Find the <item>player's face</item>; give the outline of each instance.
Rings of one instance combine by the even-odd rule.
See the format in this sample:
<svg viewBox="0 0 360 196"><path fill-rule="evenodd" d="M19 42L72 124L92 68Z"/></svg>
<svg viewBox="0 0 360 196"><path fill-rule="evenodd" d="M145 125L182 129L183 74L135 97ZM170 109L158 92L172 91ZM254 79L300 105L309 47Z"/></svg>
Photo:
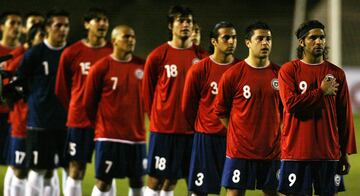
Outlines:
<svg viewBox="0 0 360 196"><path fill-rule="evenodd" d="M325 48L326 44L325 33L323 29L317 28L315 29L311 29L308 33L306 37L302 40L300 40L300 43L301 45L304 49L304 55L307 56L319 57L323 55Z"/></svg>
<svg viewBox="0 0 360 196"><path fill-rule="evenodd" d="M85 22L85 27L88 31L88 33L97 36L95 37L105 38L106 35L108 31L109 26L109 22L107 17L103 15L101 15L97 17L92 19L88 22Z"/></svg>
<svg viewBox="0 0 360 196"><path fill-rule="evenodd" d="M38 24L44 22L44 18L41 16L29 16L26 21L26 25L24 34L25 33L27 33L31 27L35 24Z"/></svg>
<svg viewBox="0 0 360 196"><path fill-rule="evenodd" d="M236 30L233 28L220 28L218 31L219 35L216 41L214 38L212 41L212 43L214 46L215 51L218 51L225 54L230 55L228 54L233 54L235 51L237 43L237 39Z"/></svg>
<svg viewBox="0 0 360 196"><path fill-rule="evenodd" d="M2 27L3 32L3 36L5 36L9 37L13 39L16 39L20 37L21 30L21 26L22 20L20 16L16 15L8 15L7 18Z"/></svg>
<svg viewBox="0 0 360 196"><path fill-rule="evenodd" d="M50 42L55 44L56 46L60 46L64 44L66 41L67 36L69 31L69 18L65 16L55 16L52 18L52 22L50 26L47 26L47 28L48 38Z"/></svg>
<svg viewBox="0 0 360 196"><path fill-rule="evenodd" d="M247 46L250 50L251 55L252 55L257 58L268 58L270 54L272 46L272 38L271 31L263 29L256 29L253 34L250 40L247 40L245 41Z"/></svg>
<svg viewBox="0 0 360 196"><path fill-rule="evenodd" d="M201 37L201 32L200 28L197 24L193 26L193 30L191 35L191 39L194 44L196 45L200 45Z"/></svg>
<svg viewBox="0 0 360 196"><path fill-rule="evenodd" d="M171 24L169 27L172 31L173 38L176 38L184 40L188 39L191 35L192 33L193 23L193 19L191 15L187 16L179 16L175 17L175 19L171 27Z"/></svg>
<svg viewBox="0 0 360 196"><path fill-rule="evenodd" d="M134 30L130 28L122 28L120 29L119 29L118 33L113 42L114 48L115 48L126 53L131 53L134 51L136 42L136 38Z"/></svg>

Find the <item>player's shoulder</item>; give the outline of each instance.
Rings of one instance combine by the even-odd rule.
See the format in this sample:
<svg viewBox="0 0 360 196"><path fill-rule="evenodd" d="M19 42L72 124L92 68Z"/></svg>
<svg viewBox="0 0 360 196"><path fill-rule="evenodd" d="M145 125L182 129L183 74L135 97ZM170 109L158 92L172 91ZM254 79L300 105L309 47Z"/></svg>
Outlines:
<svg viewBox="0 0 360 196"><path fill-rule="evenodd" d="M299 66L300 68L301 62L299 59L296 59L285 63L281 66L280 71L288 71L297 69Z"/></svg>
<svg viewBox="0 0 360 196"><path fill-rule="evenodd" d="M136 64L143 65L145 64L145 60L142 58L137 56L133 56L132 58L132 62Z"/></svg>
<svg viewBox="0 0 360 196"><path fill-rule="evenodd" d="M273 62L270 62L270 65L273 70L279 71L281 67L277 64Z"/></svg>

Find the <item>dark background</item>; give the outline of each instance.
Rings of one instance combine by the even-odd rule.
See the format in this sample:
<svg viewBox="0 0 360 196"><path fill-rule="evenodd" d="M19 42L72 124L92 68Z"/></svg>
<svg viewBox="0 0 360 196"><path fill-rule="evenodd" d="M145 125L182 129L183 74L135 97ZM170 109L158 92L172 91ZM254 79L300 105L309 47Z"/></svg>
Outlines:
<svg viewBox="0 0 360 196"><path fill-rule="evenodd" d="M271 58L275 63L281 64L289 60L290 54L291 40L296 38L292 33L292 28L294 5L295 0L216 0L202 1L198 0L186 1L146 0L125 1L119 0L105 0L101 1L97 0L54 0L50 1L40 0L0 0L0 12L11 10L15 10L25 14L30 11L38 11L45 14L49 10L55 7L65 9L71 13L71 25L69 39L69 43L75 42L85 35L82 18L83 14L91 7L98 7L107 10L109 17L110 24L109 35L113 26L121 24L127 24L131 26L135 29L137 38L137 45L135 53L139 56L146 58L147 54L154 48L163 43L168 39L168 34L166 17L169 7L176 4L183 4L188 6L194 11L194 19L198 21L202 29L202 39L201 44L203 48L208 48L208 33L215 23L225 20L231 22L235 25L239 36L236 54L237 58L245 58L248 52L243 40L243 29L249 24L257 20L261 20L268 23L272 27L273 33L273 48ZM359 15L360 11L360 6L357 0L348 0L342 2L343 17L343 40L348 39L348 45L346 41L343 42L343 64L348 65L360 65L360 55L353 54L360 54L359 38L360 34L357 32L360 27ZM321 0L310 0L307 7L309 11L318 4ZM352 44L352 48L347 47Z"/></svg>

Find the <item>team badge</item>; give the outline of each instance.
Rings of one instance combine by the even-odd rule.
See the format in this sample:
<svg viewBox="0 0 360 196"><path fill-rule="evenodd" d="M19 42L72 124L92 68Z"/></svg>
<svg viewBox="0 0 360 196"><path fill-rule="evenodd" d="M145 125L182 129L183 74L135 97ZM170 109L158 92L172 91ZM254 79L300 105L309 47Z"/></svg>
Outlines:
<svg viewBox="0 0 360 196"><path fill-rule="evenodd" d="M338 186L340 185L341 179L340 175L336 174L335 173L334 180L335 186L339 187Z"/></svg>
<svg viewBox="0 0 360 196"><path fill-rule="evenodd" d="M325 77L326 81L330 81L335 79L335 77L331 74L327 74Z"/></svg>
<svg viewBox="0 0 360 196"><path fill-rule="evenodd" d="M199 62L201 60L199 58L195 58L192 60L192 64L195 64Z"/></svg>
<svg viewBox="0 0 360 196"><path fill-rule="evenodd" d="M279 90L279 83L277 78L275 78L271 80L271 85L273 89L278 90Z"/></svg>
<svg viewBox="0 0 360 196"><path fill-rule="evenodd" d="M136 78L141 79L143 78L144 74L144 73L143 69L138 68L138 69L135 70L135 74Z"/></svg>

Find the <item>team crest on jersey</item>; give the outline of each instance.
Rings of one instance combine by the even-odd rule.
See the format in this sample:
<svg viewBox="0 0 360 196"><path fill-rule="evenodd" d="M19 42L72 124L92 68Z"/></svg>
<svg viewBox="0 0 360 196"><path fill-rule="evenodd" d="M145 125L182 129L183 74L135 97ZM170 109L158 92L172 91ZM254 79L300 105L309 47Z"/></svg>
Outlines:
<svg viewBox="0 0 360 196"><path fill-rule="evenodd" d="M334 180L335 186L339 187L338 186L340 185L341 179L340 175L337 174L334 176Z"/></svg>
<svg viewBox="0 0 360 196"><path fill-rule="evenodd" d="M143 78L144 73L143 69L138 68L138 69L135 70L135 74L136 78L141 79Z"/></svg>
<svg viewBox="0 0 360 196"><path fill-rule="evenodd" d="M195 64L199 62L201 60L199 58L195 58L192 60L192 64Z"/></svg>
<svg viewBox="0 0 360 196"><path fill-rule="evenodd" d="M275 78L271 80L271 85L273 89L278 90L279 90L279 85L278 80L279 79Z"/></svg>

